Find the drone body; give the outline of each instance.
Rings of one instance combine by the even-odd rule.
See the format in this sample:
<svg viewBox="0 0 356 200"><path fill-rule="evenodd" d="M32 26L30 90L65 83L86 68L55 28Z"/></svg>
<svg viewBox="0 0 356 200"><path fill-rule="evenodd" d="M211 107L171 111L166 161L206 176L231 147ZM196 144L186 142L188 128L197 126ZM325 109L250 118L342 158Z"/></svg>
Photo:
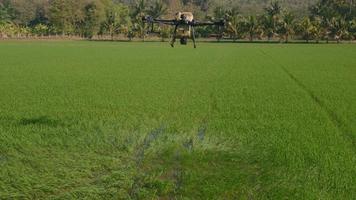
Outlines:
<svg viewBox="0 0 356 200"><path fill-rule="evenodd" d="M177 38L179 38L182 45L186 45L188 40L188 39L192 39L194 46L196 49L195 31L194 27L199 26L224 26L224 23L225 24L223 20L216 22L198 22L194 20L194 15L190 12L177 12L176 15L175 19L167 20L159 19L155 19L149 16L145 17L143 17L143 21L151 24L153 31L153 25L154 23L170 25L174 26L174 31L172 35L172 39L170 43L173 48L175 43L175 42Z"/></svg>
<svg viewBox="0 0 356 200"><path fill-rule="evenodd" d="M186 45L187 43L188 38L192 38L194 42L194 46L196 49L195 40L195 36L193 36L193 29L191 26L185 25L181 25L180 27L179 25L176 31L176 35L175 37L180 39L180 44L182 45ZM194 18L193 14L190 12L178 12L176 15L176 20L181 20L179 19L185 18L187 22L193 22ZM171 42L171 46L174 47L175 38Z"/></svg>

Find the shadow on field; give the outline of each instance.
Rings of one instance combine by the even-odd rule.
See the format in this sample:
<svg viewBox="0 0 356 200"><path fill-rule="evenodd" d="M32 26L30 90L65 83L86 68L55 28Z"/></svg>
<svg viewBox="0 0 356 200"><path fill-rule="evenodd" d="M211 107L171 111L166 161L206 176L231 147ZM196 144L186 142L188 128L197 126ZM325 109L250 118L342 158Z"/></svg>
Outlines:
<svg viewBox="0 0 356 200"><path fill-rule="evenodd" d="M20 120L20 125L26 126L29 125L39 125L53 127L57 127L62 125L62 123L60 123L60 121L52 119L51 119L47 116L39 116L41 117L33 118L24 118Z"/></svg>

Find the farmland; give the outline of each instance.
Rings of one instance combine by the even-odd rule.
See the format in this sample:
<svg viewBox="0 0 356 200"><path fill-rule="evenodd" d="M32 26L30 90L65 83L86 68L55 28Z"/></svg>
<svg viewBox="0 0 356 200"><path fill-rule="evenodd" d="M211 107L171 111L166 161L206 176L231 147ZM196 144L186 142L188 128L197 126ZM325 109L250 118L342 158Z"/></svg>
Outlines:
<svg viewBox="0 0 356 200"><path fill-rule="evenodd" d="M179 46L173 49L165 43L62 41L8 41L0 43L0 199L19 198L44 199L175 199L356 199L356 46L352 44L308 44L237 44L199 43L197 49Z"/></svg>

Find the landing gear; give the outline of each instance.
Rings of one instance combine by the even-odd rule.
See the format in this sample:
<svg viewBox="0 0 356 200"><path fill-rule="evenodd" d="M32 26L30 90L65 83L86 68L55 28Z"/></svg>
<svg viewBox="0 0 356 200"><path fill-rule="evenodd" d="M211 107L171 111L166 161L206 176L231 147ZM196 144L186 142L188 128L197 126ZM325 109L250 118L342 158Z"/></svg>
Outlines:
<svg viewBox="0 0 356 200"><path fill-rule="evenodd" d="M174 42L175 44L177 34L178 26L179 25L176 25L173 33L171 43L170 42L171 47L174 47Z"/></svg>
<svg viewBox="0 0 356 200"><path fill-rule="evenodd" d="M192 37L194 48L196 48L196 44L195 35L195 30L193 26L191 26L192 36Z"/></svg>
<svg viewBox="0 0 356 200"><path fill-rule="evenodd" d="M191 37L193 41L194 47L195 48L196 48L195 31L193 26L189 26L189 37L188 35L180 36L178 37L180 40L180 44L183 45L187 45L188 41L189 40L187 39ZM179 24L177 24L174 29L174 31L172 35L172 39L170 43L171 47L174 47L175 42L177 38L177 34Z"/></svg>

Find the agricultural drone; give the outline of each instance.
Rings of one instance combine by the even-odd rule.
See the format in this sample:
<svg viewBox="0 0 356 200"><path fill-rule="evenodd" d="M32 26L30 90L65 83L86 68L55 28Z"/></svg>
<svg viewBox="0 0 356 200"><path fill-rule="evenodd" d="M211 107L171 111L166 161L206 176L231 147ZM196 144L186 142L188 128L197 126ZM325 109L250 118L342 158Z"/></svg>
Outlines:
<svg viewBox="0 0 356 200"><path fill-rule="evenodd" d="M151 32L153 32L153 26L155 23L160 24L164 24L174 26L174 31L172 35L172 39L170 43L171 46L174 47L175 42L178 37L180 40L180 44L182 45L186 45L189 38L191 38L193 42L194 46L195 49L196 47L196 39L195 30L194 28L198 26L216 26L220 27L225 25L225 21L223 20L212 22L213 21L203 22L199 22L195 20L193 14L190 12L178 12L175 18L166 20L164 19L156 19L150 16L146 16L142 18L142 19L144 23L148 23L151 27Z"/></svg>

